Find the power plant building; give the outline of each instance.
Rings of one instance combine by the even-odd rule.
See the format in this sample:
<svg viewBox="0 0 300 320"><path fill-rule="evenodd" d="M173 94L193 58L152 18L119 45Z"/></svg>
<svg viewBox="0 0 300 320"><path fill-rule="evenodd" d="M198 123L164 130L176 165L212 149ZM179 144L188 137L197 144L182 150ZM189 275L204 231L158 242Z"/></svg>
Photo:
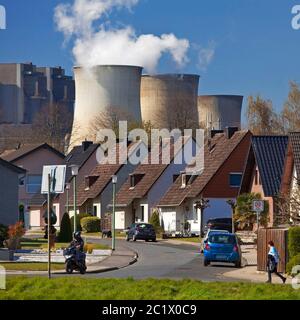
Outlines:
<svg viewBox="0 0 300 320"><path fill-rule="evenodd" d="M142 77L141 88L141 104L142 120L146 122L150 121L153 126L158 129L166 128L171 129L177 128L176 123L177 118L181 118L188 117L188 121L187 125L192 126L192 121L198 126L198 113L197 104L199 80L199 75L179 74L163 74L161 75L145 75Z"/></svg>
<svg viewBox="0 0 300 320"><path fill-rule="evenodd" d="M243 100L243 96L233 95L206 95L198 97L198 107L200 126L206 129L223 130L227 127L236 127L241 128L241 116Z"/></svg>
<svg viewBox="0 0 300 320"><path fill-rule="evenodd" d="M114 113L118 113L118 120L129 120L141 122L141 114L140 99L141 83L142 67L135 66L115 65L101 65L90 68L78 67L74 68L76 91L76 97L73 132L71 137L70 146L80 142L83 139L95 140L94 133L90 131L93 125L93 121L101 116L104 116L110 109Z"/></svg>
<svg viewBox="0 0 300 320"><path fill-rule="evenodd" d="M73 78L65 75L64 69L57 67L53 68L49 67L37 67L31 63L26 64L18 63L9 63L5 64L0 64L0 123L13 124L31 124L35 116L43 107L53 103L58 103L66 106L68 110L72 112L74 107L75 89Z"/></svg>

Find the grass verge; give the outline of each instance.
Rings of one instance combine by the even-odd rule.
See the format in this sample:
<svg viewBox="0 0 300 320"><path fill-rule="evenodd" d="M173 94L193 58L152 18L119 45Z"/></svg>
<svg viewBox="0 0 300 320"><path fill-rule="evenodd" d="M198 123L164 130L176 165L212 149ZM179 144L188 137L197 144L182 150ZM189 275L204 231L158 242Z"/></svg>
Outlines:
<svg viewBox="0 0 300 320"><path fill-rule="evenodd" d="M11 271L47 271L48 269L48 264L46 263L32 263L12 262L10 263L1 263L1 266L5 268L6 270ZM52 263L51 266L52 270L64 270L64 264L62 263Z"/></svg>
<svg viewBox="0 0 300 320"><path fill-rule="evenodd" d="M9 299L46 300L52 299L57 300L121 300L125 299L136 300L159 300L163 299L172 300L225 300L229 299L242 300L274 300L278 299L293 300L300 300L300 290L295 290L290 286L262 284L242 283L206 283L190 280L181 280L183 281L150 279L144 280L122 279L103 279L71 278L55 278L49 281L47 278L8 277L7 286L7 291L0 291L0 300Z"/></svg>

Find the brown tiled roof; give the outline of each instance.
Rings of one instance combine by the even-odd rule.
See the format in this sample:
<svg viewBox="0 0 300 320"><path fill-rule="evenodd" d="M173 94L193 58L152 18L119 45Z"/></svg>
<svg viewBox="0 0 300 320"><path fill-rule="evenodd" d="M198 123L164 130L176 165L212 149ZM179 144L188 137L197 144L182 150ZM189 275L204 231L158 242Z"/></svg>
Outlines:
<svg viewBox="0 0 300 320"><path fill-rule="evenodd" d="M206 143L204 157L205 166L204 170L201 174L196 177L192 183L187 185L185 188L181 188L181 178L179 177L170 188L164 196L160 201L159 206L177 206L181 204L186 198L191 198L199 196L203 191L205 187L209 182L215 175L242 140L247 136L245 135L252 134L248 131L238 131L230 138L232 139L227 139L225 134L223 133L216 134L211 141L211 151Z"/></svg>
<svg viewBox="0 0 300 320"><path fill-rule="evenodd" d="M85 181L81 182L78 189L77 202L79 206L83 205L88 199L92 199L98 196L109 183L110 183L112 176L117 174L124 164L119 164L119 148L117 144L116 153L116 160L117 158L116 164L104 164L100 163L93 169L89 175L95 177L95 181L87 191L86 188ZM134 144L130 144L127 148L131 148ZM70 200L72 203L72 194Z"/></svg>
<svg viewBox="0 0 300 320"><path fill-rule="evenodd" d="M46 148L52 151L62 158L62 159L66 157L60 152L52 147L46 143L42 143L44 144L37 144L29 145L25 145L16 150L10 152L6 154L5 152L2 157L2 155L1 154L1 158L7 161L12 162L13 162L25 156L30 153L35 151L38 149L42 148Z"/></svg>
<svg viewBox="0 0 300 320"><path fill-rule="evenodd" d="M131 188L130 177L127 180L122 186L117 194L116 199L116 204L119 206L128 206L135 199L140 199L146 196L151 188L160 177L167 168L172 161L176 155L174 153L174 144L167 140L166 147L170 147L170 151L166 157L170 157L169 161L165 161L163 155L162 151L160 149L159 164L151 164L151 153L149 153L148 158L148 164L140 164L133 173L135 175L142 175L141 180L136 184L134 188ZM184 137L184 144L191 138L189 137ZM157 150L151 150L155 152Z"/></svg>

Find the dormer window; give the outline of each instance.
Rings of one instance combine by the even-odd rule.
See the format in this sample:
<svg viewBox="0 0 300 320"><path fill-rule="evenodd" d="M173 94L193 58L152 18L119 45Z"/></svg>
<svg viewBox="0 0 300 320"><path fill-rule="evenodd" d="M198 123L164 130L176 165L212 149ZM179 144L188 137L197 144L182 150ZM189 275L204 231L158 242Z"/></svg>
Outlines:
<svg viewBox="0 0 300 320"><path fill-rule="evenodd" d="M135 187L141 180L144 176L144 174L130 174L129 178L130 182L130 189L134 189Z"/></svg>
<svg viewBox="0 0 300 320"><path fill-rule="evenodd" d="M181 188L185 188L187 183L187 176L185 172L184 172L182 173L181 174Z"/></svg>
<svg viewBox="0 0 300 320"><path fill-rule="evenodd" d="M85 190L89 190L91 186L95 183L98 178L98 176L86 176L85 179Z"/></svg>

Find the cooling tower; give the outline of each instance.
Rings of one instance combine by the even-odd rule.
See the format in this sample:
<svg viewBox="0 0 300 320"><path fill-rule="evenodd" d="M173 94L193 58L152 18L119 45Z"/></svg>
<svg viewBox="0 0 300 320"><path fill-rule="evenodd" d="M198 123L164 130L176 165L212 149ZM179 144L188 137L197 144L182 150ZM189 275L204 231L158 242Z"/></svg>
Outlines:
<svg viewBox="0 0 300 320"><path fill-rule="evenodd" d="M74 69L76 91L75 104L74 121L73 130L70 143L70 147L80 143L82 139L94 140L95 134L91 129L95 120L102 116L103 120L107 116L107 112L117 113L119 120L128 120L141 121L140 94L142 67L132 66L101 65L90 68L76 67Z"/></svg>
<svg viewBox="0 0 300 320"><path fill-rule="evenodd" d="M141 89L141 104L142 120L148 122L149 120L154 127L160 129L164 128L171 129L177 128L182 129L183 125L187 129L199 126L197 104L199 80L199 75L175 74L166 74L164 75L146 75L142 76Z"/></svg>
<svg viewBox="0 0 300 320"><path fill-rule="evenodd" d="M199 114L200 126L209 129L223 130L227 127L236 127L241 128L241 115L243 99L243 96L231 95L208 95L204 96L198 96L198 108Z"/></svg>

